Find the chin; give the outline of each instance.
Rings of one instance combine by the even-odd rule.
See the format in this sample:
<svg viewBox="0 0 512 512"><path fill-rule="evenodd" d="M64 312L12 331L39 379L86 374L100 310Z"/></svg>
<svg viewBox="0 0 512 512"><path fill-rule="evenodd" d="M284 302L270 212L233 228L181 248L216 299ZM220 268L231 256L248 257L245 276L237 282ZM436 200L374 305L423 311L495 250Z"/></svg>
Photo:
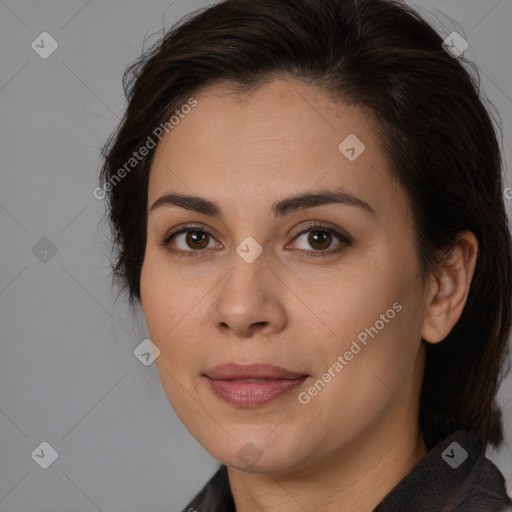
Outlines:
<svg viewBox="0 0 512 512"><path fill-rule="evenodd" d="M299 453L298 447L304 448L304 443L293 443L293 436L274 437L268 435L268 429L260 436L253 435L229 437L224 442L212 443L210 438L209 443L213 446L203 445L206 450L220 463L232 468L249 473L277 473L289 470L299 464L304 454Z"/></svg>
<svg viewBox="0 0 512 512"><path fill-rule="evenodd" d="M293 462L289 457L281 457L274 454L268 455L264 453L260 455L255 453L252 460L252 462L246 454L241 461L237 453L234 453L227 457L225 455L221 460L217 459L220 463L232 468L248 473L280 473L291 469Z"/></svg>

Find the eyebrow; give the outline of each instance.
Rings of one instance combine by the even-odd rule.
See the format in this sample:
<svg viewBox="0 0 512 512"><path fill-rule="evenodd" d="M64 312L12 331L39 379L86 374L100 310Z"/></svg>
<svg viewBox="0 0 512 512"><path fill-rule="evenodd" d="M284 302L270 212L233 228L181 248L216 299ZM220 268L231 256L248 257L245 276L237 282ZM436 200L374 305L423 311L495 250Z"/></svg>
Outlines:
<svg viewBox="0 0 512 512"><path fill-rule="evenodd" d="M329 204L342 204L357 207L375 216L377 214L370 205L365 201L350 194L342 189L328 189L313 193L307 192L292 196L276 202L272 206L272 217L275 218L281 217L291 212ZM163 195L154 202L149 210L151 212L165 206L175 206L179 207L213 217L222 217L222 211L220 205L215 202L199 196L174 193L168 193Z"/></svg>

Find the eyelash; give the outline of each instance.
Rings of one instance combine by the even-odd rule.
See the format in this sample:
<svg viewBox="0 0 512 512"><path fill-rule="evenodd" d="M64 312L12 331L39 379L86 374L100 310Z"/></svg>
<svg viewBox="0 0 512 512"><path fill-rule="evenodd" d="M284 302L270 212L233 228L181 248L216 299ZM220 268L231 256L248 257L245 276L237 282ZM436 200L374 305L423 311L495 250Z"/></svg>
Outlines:
<svg viewBox="0 0 512 512"><path fill-rule="evenodd" d="M308 257L319 257L331 255L337 253L346 247L352 245L353 242L350 236L344 234L319 222L315 222L308 225L300 231L295 233L292 241L304 234L313 231L325 232L331 234L341 242L340 246L333 250L324 250L310 251L298 249L298 252L302 253ZM166 234L159 244L167 250L167 251L178 256L189 257L201 257L207 249L186 251L170 249L169 245L173 237L185 233L189 231L193 231L213 237L209 232L196 225L185 225L181 229Z"/></svg>

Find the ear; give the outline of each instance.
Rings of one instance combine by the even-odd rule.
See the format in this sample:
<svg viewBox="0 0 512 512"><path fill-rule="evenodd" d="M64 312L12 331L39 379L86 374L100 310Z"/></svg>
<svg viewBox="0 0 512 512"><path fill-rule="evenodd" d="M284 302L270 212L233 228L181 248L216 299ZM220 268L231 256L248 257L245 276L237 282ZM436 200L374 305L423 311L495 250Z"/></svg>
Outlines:
<svg viewBox="0 0 512 512"><path fill-rule="evenodd" d="M475 235L470 231L464 231L459 234L460 239L447 258L430 278L430 286L427 295L427 300L422 332L422 338L429 343L437 343L443 340L450 332L459 319L465 306L476 264L478 249L478 242Z"/></svg>

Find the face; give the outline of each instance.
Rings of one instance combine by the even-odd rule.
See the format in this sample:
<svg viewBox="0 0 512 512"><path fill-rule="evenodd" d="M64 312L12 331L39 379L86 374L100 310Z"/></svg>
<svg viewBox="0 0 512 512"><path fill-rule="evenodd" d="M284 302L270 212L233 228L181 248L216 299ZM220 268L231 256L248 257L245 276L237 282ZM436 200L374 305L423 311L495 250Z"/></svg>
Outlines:
<svg viewBox="0 0 512 512"><path fill-rule="evenodd" d="M245 97L217 84L193 96L198 104L158 143L151 170L148 195L147 243L141 277L141 301L150 339L161 351L155 362L165 391L174 410L191 434L221 463L247 471L280 471L303 468L331 455L349 451L366 436L401 428L409 421L417 421L417 404L423 369L421 334L425 305L414 242L412 215L405 193L392 178L387 161L377 142L377 125L361 110L330 99L321 91L293 80L273 80Z"/></svg>

